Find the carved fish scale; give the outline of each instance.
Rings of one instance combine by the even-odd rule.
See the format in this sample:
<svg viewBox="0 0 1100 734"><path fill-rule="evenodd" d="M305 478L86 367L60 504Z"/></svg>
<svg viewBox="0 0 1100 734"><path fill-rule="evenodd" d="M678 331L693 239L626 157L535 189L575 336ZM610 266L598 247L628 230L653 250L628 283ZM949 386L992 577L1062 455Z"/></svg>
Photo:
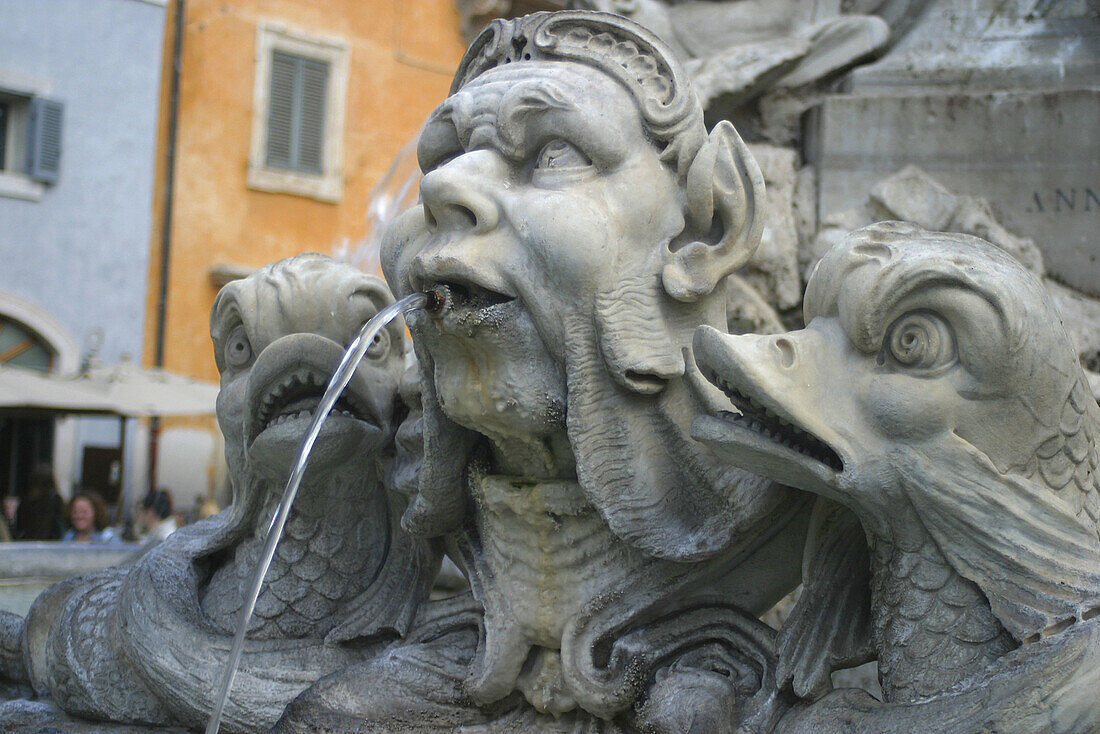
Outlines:
<svg viewBox="0 0 1100 734"><path fill-rule="evenodd" d="M917 530L916 538L893 533L893 542L868 534L872 553L872 582L873 634L876 647L880 650L879 669L884 692L890 701L915 700L930 696L963 679L1017 646L997 620L980 588L954 571L911 509L896 527ZM1082 380L1077 380L1067 396L1053 434L1022 467L1025 476L1057 492L1070 506L1078 518L1096 529L1100 523L1100 479L1097 475L1097 411L1095 399Z"/></svg>
<svg viewBox="0 0 1100 734"><path fill-rule="evenodd" d="M342 620L335 611L365 590L373 579L386 541L384 530L380 533L378 509L363 501L373 493L364 489L362 478L334 478L329 478L324 490L306 486L293 509L274 557L249 625L249 636L255 638L296 638L324 635ZM235 627L244 595L251 581L262 550L263 536L259 532L237 547L233 562L220 569L211 580L210 589L231 585L232 594L208 592L204 609L214 622L228 631ZM275 503L262 514L258 529L266 528Z"/></svg>
<svg viewBox="0 0 1100 734"><path fill-rule="evenodd" d="M1100 461L1097 444L1100 433L1096 401L1087 385L1079 378L1067 396L1055 433L1041 445L1025 466L1023 472L1029 478L1053 489L1068 503L1079 518L1095 527L1100 527L1100 477L1097 472Z"/></svg>
<svg viewBox="0 0 1100 734"><path fill-rule="evenodd" d="M871 556L872 628L874 645L879 651L879 677L886 699L893 702L914 701L934 695L983 668L997 658L1016 647L1015 642L993 615L986 597L974 583L961 576L947 561L910 508L899 521L899 527L906 527L906 536L895 535L893 542L868 534Z"/></svg>

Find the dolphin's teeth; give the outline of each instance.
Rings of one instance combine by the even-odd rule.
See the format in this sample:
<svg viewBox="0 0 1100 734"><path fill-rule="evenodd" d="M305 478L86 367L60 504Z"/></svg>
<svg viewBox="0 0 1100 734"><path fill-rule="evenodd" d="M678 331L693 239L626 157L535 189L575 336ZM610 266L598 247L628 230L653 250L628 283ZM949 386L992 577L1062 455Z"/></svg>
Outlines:
<svg viewBox="0 0 1100 734"><path fill-rule="evenodd" d="M838 455L825 443L764 404L754 396L745 394L715 374L710 377L711 382L721 389L735 409L740 411L740 415L727 411L722 411L718 414L726 419L743 426L778 444L817 461L839 472L843 470L843 464Z"/></svg>
<svg viewBox="0 0 1100 734"><path fill-rule="evenodd" d="M307 367L281 375L278 384L272 386L254 404L254 410L249 433L253 439L268 428L301 419L312 420L319 405L328 381L328 375ZM368 418L371 413L350 390L327 414L372 423Z"/></svg>

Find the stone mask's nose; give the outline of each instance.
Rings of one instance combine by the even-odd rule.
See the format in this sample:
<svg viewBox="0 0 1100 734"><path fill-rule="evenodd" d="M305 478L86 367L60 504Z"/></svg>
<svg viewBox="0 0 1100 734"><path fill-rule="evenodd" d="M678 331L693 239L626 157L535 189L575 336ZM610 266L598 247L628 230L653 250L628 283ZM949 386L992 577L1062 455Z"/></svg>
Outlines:
<svg viewBox="0 0 1100 734"><path fill-rule="evenodd" d="M463 154L426 174L421 181L421 192L428 228L433 231L467 232L474 234L482 234L493 230L501 219L497 193L503 188L509 173L507 162L496 152L489 150L475 150Z"/></svg>

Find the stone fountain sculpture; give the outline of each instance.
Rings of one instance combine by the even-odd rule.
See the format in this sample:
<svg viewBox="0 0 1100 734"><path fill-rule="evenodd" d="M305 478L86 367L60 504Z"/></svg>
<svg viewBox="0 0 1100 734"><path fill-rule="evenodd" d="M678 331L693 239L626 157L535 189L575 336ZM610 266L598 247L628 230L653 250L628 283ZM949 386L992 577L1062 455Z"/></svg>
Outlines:
<svg viewBox="0 0 1100 734"><path fill-rule="evenodd" d="M233 505L213 518L182 529L130 565L51 586L34 604L21 630L24 670L5 671L7 677L31 681L36 692L71 714L91 719L140 724L203 726L209 716L215 683L221 678L245 590L255 570L262 541L309 418L348 341L366 319L393 300L383 281L312 253L277 262L223 288L214 305L210 327L222 383L217 408L233 490ZM322 433L252 619L243 663L227 708L223 731L263 731L270 727L290 699L320 677L362 658L371 647L406 632L439 567L439 553L430 543L414 539L398 528L405 499L386 488L394 461L393 433L404 412L396 393L404 367L404 337L399 327L390 327L371 348ZM55 725L74 730L78 724L68 719Z"/></svg>
<svg viewBox="0 0 1100 734"><path fill-rule="evenodd" d="M414 534L441 538L469 576L473 598L484 611L472 628L465 610L438 621L431 641L398 644L377 662L329 677L289 708L283 731L353 731L359 726L502 726L540 716L578 726L616 725L678 731L693 719L706 730L723 731L749 698L770 698L771 634L753 619L797 583L799 552L808 515L806 498L718 461L688 436L691 419L703 408L685 382L690 341L696 325L725 323L723 280L751 255L759 235L760 173L730 124L708 133L683 71L663 43L632 22L607 14L568 12L494 23L469 49L448 99L432 114L421 137L422 203L398 218L383 249L383 267L398 296L434 288L446 296L441 314L414 313L408 321L422 372L424 453L419 486L402 524Z"/></svg>
<svg viewBox="0 0 1100 734"><path fill-rule="evenodd" d="M892 224L865 230L823 258L807 298L809 326L802 334L729 337L726 283L752 255L763 230L763 180L754 159L729 121L705 129L702 108L670 48L639 24L611 14L573 11L495 22L476 39L420 139L421 201L390 227L381 257L395 294L433 291L434 306L408 314L420 379L401 383L404 335L396 325L382 334L325 431L254 617L224 728L244 732L585 732L1096 731L1100 595L1096 410L1051 305L1022 267L976 240ZM20 733L48 725L78 733L205 725L247 582L298 441L349 336L392 298L381 281L311 254L271 265L219 295L210 324L223 385L217 411L234 480L234 505L220 516L184 529L128 566L48 589L25 620L0 619L0 675L55 702L0 704L0 724ZM855 690L830 690L832 671L878 658L886 700ZM428 601L442 549L464 570L469 591ZM779 635L757 618L805 577L805 592Z"/></svg>
<svg viewBox="0 0 1100 734"><path fill-rule="evenodd" d="M885 702L840 692L782 722L777 731L835 731L842 716L848 731L915 731L938 727L951 731L1082 732L1100 729L1100 618L1100 454L1100 410L1052 301L1040 280L1002 250L973 237L928 232L907 224L886 223L859 230L829 251L809 279L805 329L776 336L730 336L702 326L694 350L701 370L728 395L735 412L699 419L693 434L730 461L842 504L856 515L871 556L849 574L848 605L832 602L830 591L810 580L779 641L780 675L805 694L817 686L805 673L829 668L830 641L851 635L878 664ZM851 525L825 520L811 548L843 557ZM852 614L851 600L870 605Z"/></svg>
<svg viewBox="0 0 1100 734"><path fill-rule="evenodd" d="M927 3L921 0L851 3L809 3L798 0L572 0L573 7L617 13L644 25L666 41L683 62L709 118L724 118L763 95L780 91L787 94L806 92L810 86L866 59L886 46Z"/></svg>

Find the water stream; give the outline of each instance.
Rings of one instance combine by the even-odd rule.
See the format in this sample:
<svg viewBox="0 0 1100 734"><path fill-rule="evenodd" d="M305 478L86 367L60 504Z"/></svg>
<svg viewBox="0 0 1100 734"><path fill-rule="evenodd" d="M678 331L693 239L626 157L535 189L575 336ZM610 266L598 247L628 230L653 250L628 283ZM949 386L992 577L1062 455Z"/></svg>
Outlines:
<svg viewBox="0 0 1100 734"><path fill-rule="evenodd" d="M218 734L224 709L241 657L248 626L268 570L281 537L315 442L330 412L350 381L361 360L379 332L391 321L399 315L418 308L436 309L439 297L436 293L415 293L383 309L366 323L348 346L344 356L328 384L300 446L297 458L280 502L268 529L262 553L238 621L235 637L216 699L216 706L206 729L206 734Z"/></svg>

